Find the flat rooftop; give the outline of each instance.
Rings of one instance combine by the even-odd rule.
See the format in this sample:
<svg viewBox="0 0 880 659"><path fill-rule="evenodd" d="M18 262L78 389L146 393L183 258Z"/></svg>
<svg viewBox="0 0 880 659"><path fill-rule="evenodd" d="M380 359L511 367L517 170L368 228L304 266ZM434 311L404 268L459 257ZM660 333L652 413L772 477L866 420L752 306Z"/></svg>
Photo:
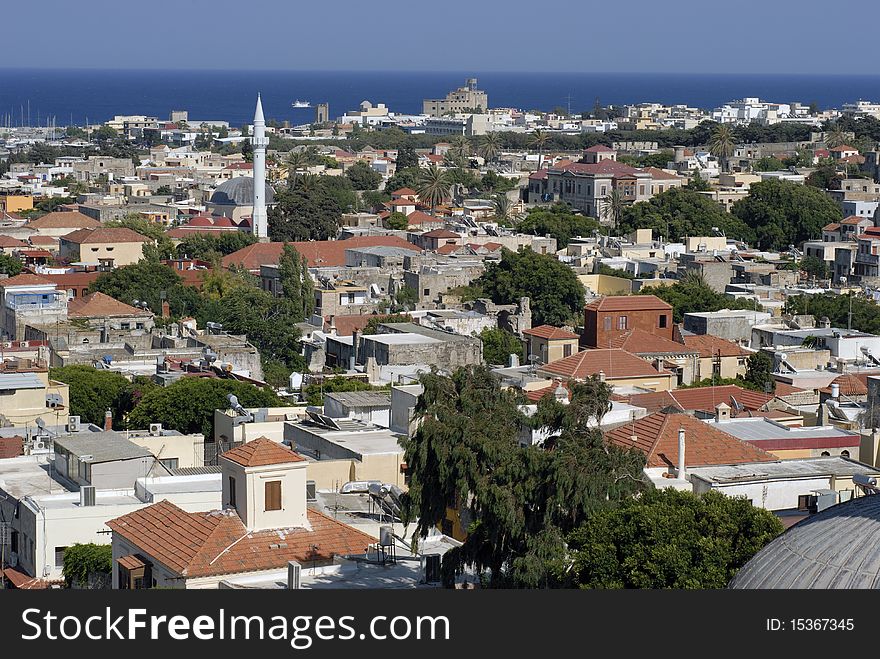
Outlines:
<svg viewBox="0 0 880 659"><path fill-rule="evenodd" d="M86 462L95 463L151 457L152 453L148 450L127 439L120 433L112 431L81 434L71 434L60 437L56 437L54 441L56 448L60 447L77 456L92 456Z"/></svg>
<svg viewBox="0 0 880 659"><path fill-rule="evenodd" d="M338 430L312 421L288 422L289 426L303 433L315 435L326 441L361 455L389 453L399 453L403 450L399 444L399 435L381 427L351 419L332 419L339 426ZM298 441L296 451L301 453L306 458L315 459L309 448L300 446ZM285 439L291 439L290 435L285 431Z"/></svg>
<svg viewBox="0 0 880 659"><path fill-rule="evenodd" d="M709 419L707 423L713 427L745 441L756 441L776 439L790 439L794 441L801 439L828 438L852 438L857 442L860 438L859 434L843 430L834 426L793 427L785 426L763 417L751 417L718 422ZM815 410L815 404L811 408Z"/></svg>
<svg viewBox="0 0 880 659"><path fill-rule="evenodd" d="M734 465L709 466L689 468L687 474L710 483L723 484L734 484L740 482L777 480L784 479L801 479L830 476L841 477L851 477L858 474L880 476L880 471L868 465L838 456L794 459L773 462L749 463Z"/></svg>
<svg viewBox="0 0 880 659"><path fill-rule="evenodd" d="M394 345L412 345L433 344L442 343L440 339L435 338L418 333L408 333L378 334L367 335L363 337L363 341L371 341L391 346Z"/></svg>
<svg viewBox="0 0 880 659"><path fill-rule="evenodd" d="M35 496L71 492L62 482L52 477L54 470L50 465L51 454L42 454L16 457L0 460L0 490L19 500L26 496Z"/></svg>
<svg viewBox="0 0 880 659"><path fill-rule="evenodd" d="M348 407L388 407L391 403L391 395L390 391L357 391L355 392L333 392L324 394L325 400L329 398L338 402Z"/></svg>

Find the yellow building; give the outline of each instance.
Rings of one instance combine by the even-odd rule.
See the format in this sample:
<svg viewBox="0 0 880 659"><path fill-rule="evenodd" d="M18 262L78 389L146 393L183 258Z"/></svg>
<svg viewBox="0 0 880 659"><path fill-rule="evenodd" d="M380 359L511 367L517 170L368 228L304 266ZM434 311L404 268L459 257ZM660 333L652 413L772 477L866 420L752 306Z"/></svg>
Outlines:
<svg viewBox="0 0 880 659"><path fill-rule="evenodd" d="M66 260L111 268L129 265L137 262L143 258L144 245L153 241L130 229L124 228L81 229L60 237L59 256Z"/></svg>
<svg viewBox="0 0 880 659"><path fill-rule="evenodd" d="M26 211L33 209L33 197L29 195L14 195L9 194L5 195L0 195L0 210L9 213L16 213Z"/></svg>
<svg viewBox="0 0 880 659"><path fill-rule="evenodd" d="M0 419L15 427L32 426L39 417L49 425L62 425L67 423L69 412L69 388L67 384L55 381L49 379L48 372L45 368L12 369L8 364L0 372L0 390L4 393L0 397Z"/></svg>
<svg viewBox="0 0 880 659"><path fill-rule="evenodd" d="M526 341L527 356L537 356L543 365L570 356L578 351L579 335L563 329L548 325L543 325L538 327L522 331Z"/></svg>

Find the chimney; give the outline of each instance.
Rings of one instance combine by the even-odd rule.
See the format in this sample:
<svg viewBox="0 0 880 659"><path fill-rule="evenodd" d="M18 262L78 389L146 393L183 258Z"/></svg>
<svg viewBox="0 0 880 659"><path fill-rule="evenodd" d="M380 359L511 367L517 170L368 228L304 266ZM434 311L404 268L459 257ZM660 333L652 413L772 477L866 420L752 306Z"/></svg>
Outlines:
<svg viewBox="0 0 880 659"><path fill-rule="evenodd" d="M296 561L290 560L292 561L288 561L288 572L287 589L301 589L301 572L302 568L301 564Z"/></svg>
<svg viewBox="0 0 880 659"><path fill-rule="evenodd" d="M351 353L353 362L355 365L358 363L359 349L359 344L360 332L357 330L353 330L352 337L352 351ZM354 368L352 365L352 370Z"/></svg>
<svg viewBox="0 0 880 659"><path fill-rule="evenodd" d="M163 318L170 318L170 303L166 300L162 300L161 305L161 314Z"/></svg>
<svg viewBox="0 0 880 659"><path fill-rule="evenodd" d="M655 367L658 372L662 373L663 371L663 358L661 357L657 357L655 361Z"/></svg>
<svg viewBox="0 0 880 659"><path fill-rule="evenodd" d="M840 393L840 385L836 383L831 383L831 398L836 401L840 400L839 399Z"/></svg>
<svg viewBox="0 0 880 659"><path fill-rule="evenodd" d="M678 435L678 470L677 477L682 480L686 479L685 456L685 428L679 428Z"/></svg>
<svg viewBox="0 0 880 659"><path fill-rule="evenodd" d="M516 368L520 366L519 360L519 356L514 353L510 353L508 361L508 368Z"/></svg>
<svg viewBox="0 0 880 659"><path fill-rule="evenodd" d="M606 380L606 375L604 371L600 370L598 373L598 377L600 382L605 382Z"/></svg>
<svg viewBox="0 0 880 659"><path fill-rule="evenodd" d="M731 407L722 402L715 406L716 414L716 422L730 420L730 413Z"/></svg>
<svg viewBox="0 0 880 659"><path fill-rule="evenodd" d="M108 408L105 413L104 428L105 431L111 431L113 426L112 419L112 411Z"/></svg>

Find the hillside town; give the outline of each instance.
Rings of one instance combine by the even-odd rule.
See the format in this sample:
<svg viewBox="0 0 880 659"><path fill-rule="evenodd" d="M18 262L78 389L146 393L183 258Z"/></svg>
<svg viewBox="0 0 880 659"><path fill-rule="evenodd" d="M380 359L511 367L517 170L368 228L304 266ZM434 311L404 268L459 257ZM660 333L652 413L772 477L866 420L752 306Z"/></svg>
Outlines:
<svg viewBox="0 0 880 659"><path fill-rule="evenodd" d="M724 588L743 567L735 584L764 588L784 557L749 564L751 557L790 526L878 490L880 448L880 104L858 99L837 109L743 97L712 109L649 102L587 110L498 108L471 77L423 102L421 114L400 114L376 98L334 116L326 103L315 104L313 121L299 126L265 116L259 96L248 126L172 110L167 118L131 114L84 126L23 126L0 115L0 587L11 589L226 589L590 587ZM635 569L609 554L640 556L650 547L689 547L724 533L749 537L749 547L702 559L696 550L672 571L662 550ZM703 520L687 527L651 520L678 512ZM704 520L727 519L724 532Z"/></svg>

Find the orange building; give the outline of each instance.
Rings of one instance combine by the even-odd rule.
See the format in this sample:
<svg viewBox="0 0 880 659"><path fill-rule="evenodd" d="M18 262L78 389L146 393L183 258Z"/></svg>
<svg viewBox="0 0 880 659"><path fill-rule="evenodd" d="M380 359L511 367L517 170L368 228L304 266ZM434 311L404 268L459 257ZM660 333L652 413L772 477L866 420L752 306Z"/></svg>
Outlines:
<svg viewBox="0 0 880 659"><path fill-rule="evenodd" d="M637 328L654 335L671 341L673 337L672 306L653 295L633 295L629 296L605 296L585 306L585 320L582 344L588 347L606 348L611 346L612 342L629 331Z"/></svg>

